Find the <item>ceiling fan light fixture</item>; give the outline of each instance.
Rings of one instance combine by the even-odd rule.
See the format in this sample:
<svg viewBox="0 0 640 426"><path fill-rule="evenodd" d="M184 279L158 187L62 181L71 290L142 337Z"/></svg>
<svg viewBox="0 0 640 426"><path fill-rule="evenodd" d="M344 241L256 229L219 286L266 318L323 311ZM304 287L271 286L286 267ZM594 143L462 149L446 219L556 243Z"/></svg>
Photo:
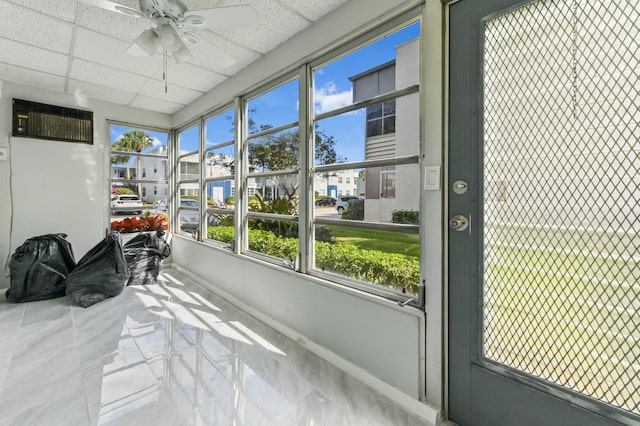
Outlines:
<svg viewBox="0 0 640 426"><path fill-rule="evenodd" d="M127 50L127 53L138 56L153 56L157 50L160 44L160 40L156 32L152 29L148 29L143 31L129 47Z"/></svg>
<svg viewBox="0 0 640 426"><path fill-rule="evenodd" d="M164 49L168 51L175 52L179 50L183 47L183 44L175 30L172 26L168 24L164 24L158 28L159 34L159 40L161 45Z"/></svg>
<svg viewBox="0 0 640 426"><path fill-rule="evenodd" d="M184 45L183 44L182 48L172 53L172 55L176 63L180 64L190 60L192 57L190 50Z"/></svg>

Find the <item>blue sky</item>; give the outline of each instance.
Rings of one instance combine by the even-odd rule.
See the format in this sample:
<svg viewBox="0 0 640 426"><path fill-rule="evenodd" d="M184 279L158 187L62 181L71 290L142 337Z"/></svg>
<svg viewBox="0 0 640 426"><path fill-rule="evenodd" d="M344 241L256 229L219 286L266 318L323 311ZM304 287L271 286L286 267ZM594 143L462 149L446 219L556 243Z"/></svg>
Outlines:
<svg viewBox="0 0 640 426"><path fill-rule="evenodd" d="M326 112L352 103L352 84L348 78L394 59L396 46L419 36L419 24L415 23L383 38L348 55L316 69L314 73L314 100L316 113ZM267 93L249 101L249 108L256 110L250 114L256 125L267 124L275 127L298 120L298 81L294 80ZM325 134L333 136L336 141L336 149L339 155L352 162L364 159L364 128L365 120L363 111L355 111L319 122L320 128ZM231 113L227 112L213 118L207 125L207 147L233 139L231 130L232 122ZM198 130L192 128L181 134L181 149L192 151L197 149L197 140ZM112 141L121 133L128 128L112 125ZM166 144L166 135L155 132L148 132L155 140ZM220 152L231 153L232 149L226 148Z"/></svg>

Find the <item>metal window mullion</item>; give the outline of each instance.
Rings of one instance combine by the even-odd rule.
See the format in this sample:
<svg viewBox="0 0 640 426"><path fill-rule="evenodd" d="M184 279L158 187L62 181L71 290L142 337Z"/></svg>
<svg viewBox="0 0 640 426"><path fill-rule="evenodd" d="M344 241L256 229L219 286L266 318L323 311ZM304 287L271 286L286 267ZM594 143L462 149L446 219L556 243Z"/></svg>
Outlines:
<svg viewBox="0 0 640 426"><path fill-rule="evenodd" d="M166 180L150 180L136 179L116 178L112 178L111 181L113 182L130 183L139 184L137 183L150 184L166 184L169 182Z"/></svg>
<svg viewBox="0 0 640 426"><path fill-rule="evenodd" d="M256 178L277 176L293 174L298 174L299 172L299 168L295 169L288 169L276 170L260 172L247 173L247 177Z"/></svg>
<svg viewBox="0 0 640 426"><path fill-rule="evenodd" d="M343 227L363 229L385 231L418 235L420 227L417 225L379 222L368 222L356 220L340 219L335 219L320 217L315 218L315 223L318 224L330 225Z"/></svg>
<svg viewBox="0 0 640 426"><path fill-rule="evenodd" d="M324 113L315 115L315 120L318 121L328 118L340 115L345 113L383 103L387 101L392 100L415 93L419 93L419 84L413 84L415 85L408 86L402 89L396 90L380 95L375 96L366 100L362 101Z"/></svg>
<svg viewBox="0 0 640 426"><path fill-rule="evenodd" d="M299 126L299 121L295 121L287 124L257 132L247 135L247 140L251 140L259 137L276 133L293 128Z"/></svg>
<svg viewBox="0 0 640 426"><path fill-rule="evenodd" d="M341 163L335 163L327 165L317 165L313 167L314 173L354 169L365 168L389 166L393 166L413 164L419 164L419 155L410 155L408 156L401 156L385 159L368 160L355 162Z"/></svg>
<svg viewBox="0 0 640 426"><path fill-rule="evenodd" d="M241 254L248 246L248 231L245 227L247 207L247 183L248 161L246 151L247 141L244 139L247 132L247 122L248 106L246 101L241 96L234 99L235 113L235 126L234 130L236 143L235 148L236 165L235 170L235 213L234 217L235 235L235 243L232 248L235 254Z"/></svg>
<svg viewBox="0 0 640 426"><path fill-rule="evenodd" d="M166 159L168 157L165 155L136 152L126 151L110 151L110 155L113 156L131 156L146 157L162 159Z"/></svg>
<svg viewBox="0 0 640 426"><path fill-rule="evenodd" d="M178 226L176 202L177 197L178 185L177 173L179 173L179 162L177 158L178 142L178 132L174 129L171 133L170 142L170 147L169 151L170 155L170 167L169 174L170 190L168 196L167 210L169 215L170 231L175 232L179 229Z"/></svg>
<svg viewBox="0 0 640 426"><path fill-rule="evenodd" d="M232 175L223 175L225 176L206 177L205 177L204 181L208 183L209 182L224 181L229 180L234 178L234 176Z"/></svg>
<svg viewBox="0 0 640 426"><path fill-rule="evenodd" d="M193 151L185 153L179 154L178 160L180 161L187 157L192 156L196 156L199 154L200 150L196 151ZM202 126L200 126L201 131L202 133Z"/></svg>
<svg viewBox="0 0 640 426"><path fill-rule="evenodd" d="M179 180L177 181L178 185L193 183L199 183L200 180L198 179L187 179L183 180Z"/></svg>
<svg viewBox="0 0 640 426"><path fill-rule="evenodd" d="M234 142L234 140L229 140L212 146L204 147L205 148L205 152L208 152L217 149L222 148L226 146L232 145Z"/></svg>
<svg viewBox="0 0 640 426"><path fill-rule="evenodd" d="M254 218L287 222L298 222L298 216L294 215L289 215L270 213L264 213L260 212L248 211L247 213L247 217Z"/></svg>
<svg viewBox="0 0 640 426"><path fill-rule="evenodd" d="M299 85L299 156L300 160L299 169L300 188L306 189L306 192L300 194L299 216L298 220L299 240L299 271L306 274L312 267L313 263L314 241L313 215L314 203L313 173L312 168L314 161L314 148L313 99L313 90L312 71L307 63L300 68Z"/></svg>
<svg viewBox="0 0 640 426"><path fill-rule="evenodd" d="M196 236L199 241L205 241L207 234L206 222L204 219L206 212L207 201L206 184L204 177L206 176L205 150L206 148L206 127L204 118L201 117L199 137L200 137L199 144L199 156L198 154L200 169L200 173L199 184L200 192L199 196L200 200L198 212L199 221L198 228L200 230L199 235Z"/></svg>

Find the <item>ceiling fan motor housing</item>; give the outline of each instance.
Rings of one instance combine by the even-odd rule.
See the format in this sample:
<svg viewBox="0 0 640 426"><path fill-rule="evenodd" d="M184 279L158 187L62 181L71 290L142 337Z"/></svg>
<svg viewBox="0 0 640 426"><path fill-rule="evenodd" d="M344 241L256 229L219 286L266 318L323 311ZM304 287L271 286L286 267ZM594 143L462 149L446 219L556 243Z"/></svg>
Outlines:
<svg viewBox="0 0 640 426"><path fill-rule="evenodd" d="M139 4L141 12L152 19L165 17L173 21L182 20L184 13L188 10L185 4L179 0L139 0Z"/></svg>

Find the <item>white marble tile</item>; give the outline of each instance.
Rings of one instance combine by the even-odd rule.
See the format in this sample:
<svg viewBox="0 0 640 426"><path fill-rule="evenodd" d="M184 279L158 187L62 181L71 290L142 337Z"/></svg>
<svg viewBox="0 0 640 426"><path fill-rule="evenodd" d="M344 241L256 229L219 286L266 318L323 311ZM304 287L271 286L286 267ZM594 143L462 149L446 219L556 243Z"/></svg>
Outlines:
<svg viewBox="0 0 640 426"><path fill-rule="evenodd" d="M126 287L122 294L86 309L71 305L65 298L26 304L10 304L0 298L0 393L0 425L115 425L119 426L264 425L286 426L291 425L423 425L423 421L274 330L173 270L161 272L160 285Z"/></svg>
<svg viewBox="0 0 640 426"><path fill-rule="evenodd" d="M65 297L61 297L59 298L25 303L25 308L21 325L21 327L40 324L47 324L53 321L66 318L70 315L70 301Z"/></svg>
<svg viewBox="0 0 640 426"><path fill-rule="evenodd" d="M21 426L26 425L76 425L89 424L89 418L80 372L76 371L65 375L58 375L55 381L41 382L41 377L30 376L18 382L7 382L0 404L1 424Z"/></svg>

